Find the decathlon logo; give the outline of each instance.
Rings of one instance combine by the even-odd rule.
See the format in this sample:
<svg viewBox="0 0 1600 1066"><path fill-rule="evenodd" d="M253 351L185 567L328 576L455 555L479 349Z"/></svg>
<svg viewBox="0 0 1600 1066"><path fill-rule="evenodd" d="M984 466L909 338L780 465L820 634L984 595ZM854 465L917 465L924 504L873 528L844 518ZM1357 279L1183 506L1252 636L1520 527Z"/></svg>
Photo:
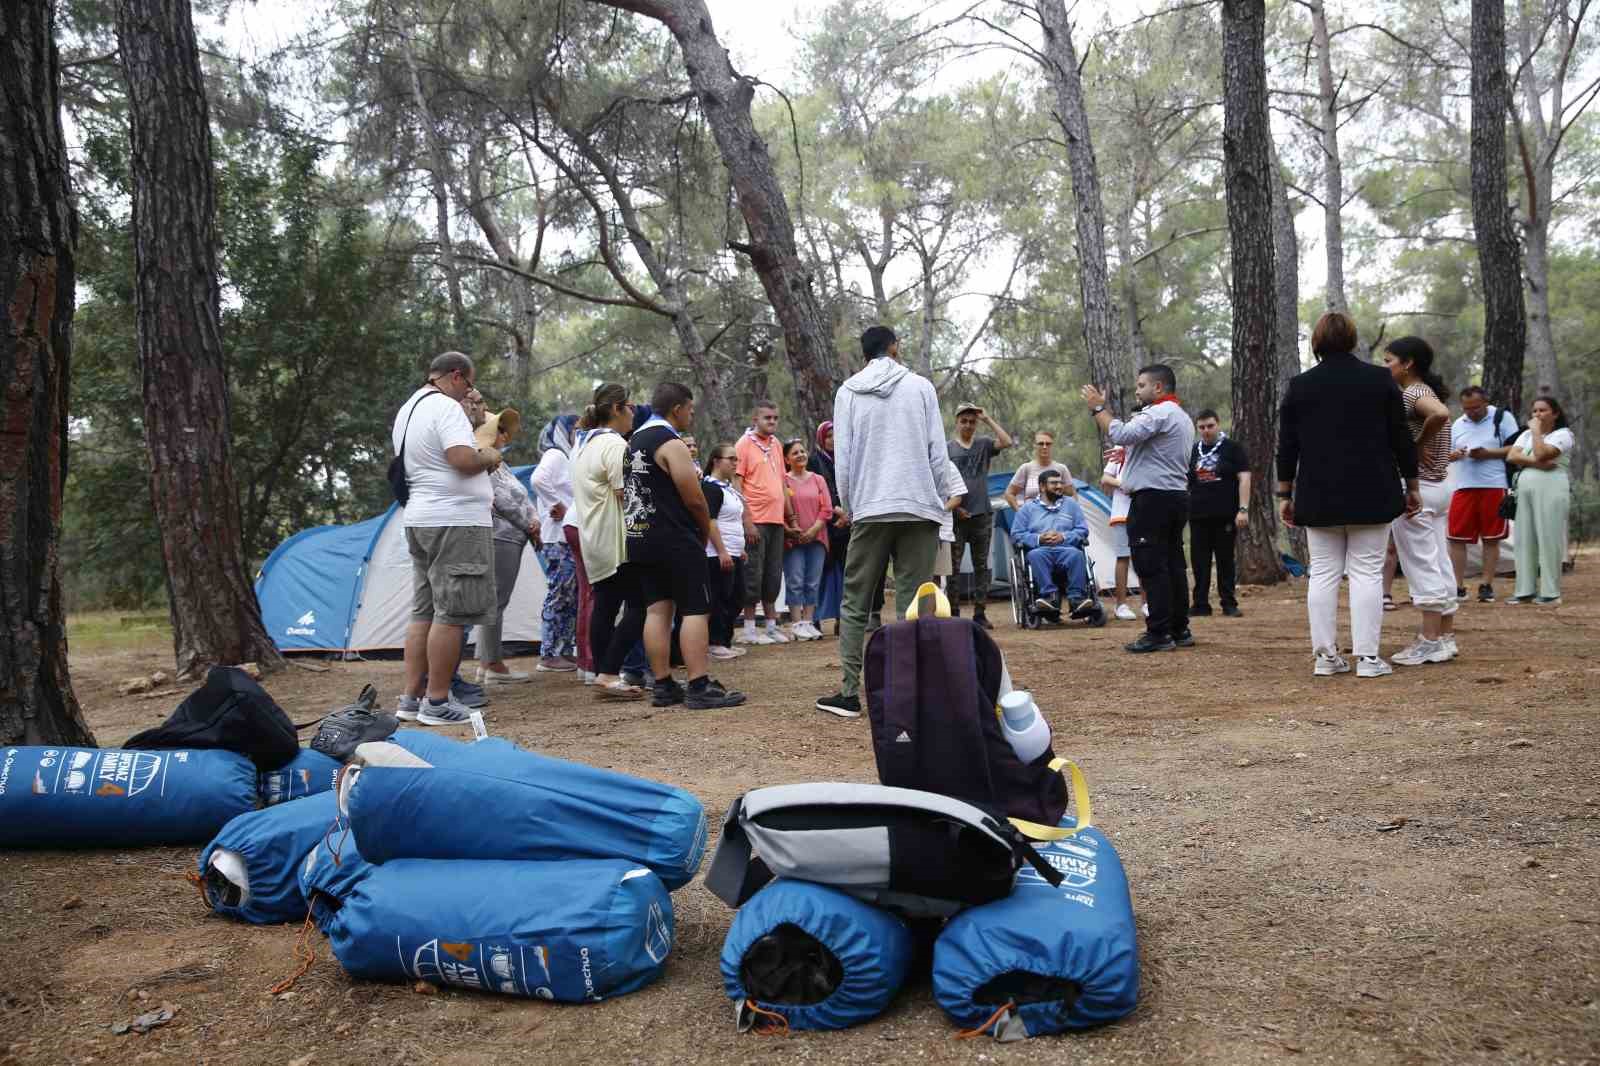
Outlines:
<svg viewBox="0 0 1600 1066"><path fill-rule="evenodd" d="M286 628L286 635L293 636L311 636L315 635L316 616L314 610L309 610L296 620L295 624Z"/></svg>

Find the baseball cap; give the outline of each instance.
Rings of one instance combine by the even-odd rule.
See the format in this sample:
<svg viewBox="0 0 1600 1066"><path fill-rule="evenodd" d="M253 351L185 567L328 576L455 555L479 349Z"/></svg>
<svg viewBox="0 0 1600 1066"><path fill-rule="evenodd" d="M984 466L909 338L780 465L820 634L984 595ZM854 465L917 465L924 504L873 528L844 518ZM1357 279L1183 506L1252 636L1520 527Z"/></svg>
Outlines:
<svg viewBox="0 0 1600 1066"><path fill-rule="evenodd" d="M982 406L972 401L965 401L958 406L955 412L956 418L965 413L972 412L979 412L983 410Z"/></svg>

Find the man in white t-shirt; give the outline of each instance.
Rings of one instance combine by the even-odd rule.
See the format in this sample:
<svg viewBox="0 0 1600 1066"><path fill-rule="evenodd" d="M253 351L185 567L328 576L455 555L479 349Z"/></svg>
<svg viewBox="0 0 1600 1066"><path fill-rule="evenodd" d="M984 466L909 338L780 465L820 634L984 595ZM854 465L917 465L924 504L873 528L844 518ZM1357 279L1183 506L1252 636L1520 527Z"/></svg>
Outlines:
<svg viewBox="0 0 1600 1066"><path fill-rule="evenodd" d="M450 681L460 661L464 626L493 623L497 612L492 540L492 486L486 474L500 465L500 455L492 448L479 448L461 402L473 389L476 371L470 358L459 352L445 352L431 360L426 385L416 391L398 411L392 430L392 445L404 463L407 492L403 519L412 566L413 604L405 642L406 688L398 700L397 717L430 725L463 724L469 720L470 710L450 695Z"/></svg>
<svg viewBox="0 0 1600 1066"><path fill-rule="evenodd" d="M1494 602L1493 579L1497 572L1501 542L1509 535L1508 522L1498 514L1508 488L1504 457L1518 432L1517 420L1510 412L1489 404L1485 390L1475 385L1463 389L1460 395L1464 414L1452 424L1450 461L1454 464L1454 489L1450 502L1447 527L1450 554L1458 598L1464 595L1463 579L1468 545L1481 541L1483 568L1477 591L1479 602Z"/></svg>
<svg viewBox="0 0 1600 1066"><path fill-rule="evenodd" d="M1116 446L1105 453L1106 462L1100 481L1101 487L1111 498L1111 510L1108 523L1111 543L1115 557L1115 618L1127 621L1137 620L1137 616L1129 603L1128 576L1130 568L1131 550L1127 529L1127 521L1131 505L1131 497L1121 489L1121 473L1125 457L1125 449Z"/></svg>

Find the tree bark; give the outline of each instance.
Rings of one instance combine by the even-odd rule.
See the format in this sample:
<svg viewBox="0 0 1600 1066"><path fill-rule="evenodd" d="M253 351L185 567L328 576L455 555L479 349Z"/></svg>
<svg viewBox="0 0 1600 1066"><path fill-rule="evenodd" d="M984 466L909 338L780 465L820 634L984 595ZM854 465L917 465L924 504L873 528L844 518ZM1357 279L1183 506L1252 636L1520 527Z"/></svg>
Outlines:
<svg viewBox="0 0 1600 1066"><path fill-rule="evenodd" d="M272 666L280 657L262 625L259 606L242 557L240 502L231 464L230 409L220 333L214 182L208 110L188 0L122 0L117 7L119 48L127 90L131 139L132 215L136 265L136 313L146 443L149 450L154 511L161 532L178 675L192 677L210 665L253 661Z"/></svg>
<svg viewBox="0 0 1600 1066"><path fill-rule="evenodd" d="M1318 53L1319 97L1319 116L1324 163L1323 197L1324 201L1324 235L1326 253L1325 305L1329 311L1348 312L1345 292L1342 213L1344 199L1342 165L1338 135L1338 112L1337 89L1334 81L1330 39L1323 0L1310 0L1314 42Z"/></svg>
<svg viewBox="0 0 1600 1066"><path fill-rule="evenodd" d="M1554 345L1549 299L1549 229L1552 217L1555 160L1558 155L1565 86L1558 76L1549 87L1552 97L1551 118L1547 121L1544 111L1540 66L1535 61L1535 28L1532 24L1535 6L1526 2L1521 5L1518 32L1524 111L1518 122L1517 136L1523 159L1527 204L1525 213L1527 353L1532 359L1538 392L1561 393L1561 378ZM1566 70L1578 27L1562 25L1557 46L1560 50L1556 69Z"/></svg>
<svg viewBox="0 0 1600 1066"><path fill-rule="evenodd" d="M1278 387L1275 258L1271 179L1270 133L1264 51L1265 9L1263 0L1223 0L1224 156L1232 269L1232 433L1250 455L1253 476L1248 529L1241 532L1237 555L1239 580L1260 584L1277 583L1283 572L1277 544L1273 489Z"/></svg>
<svg viewBox="0 0 1600 1066"><path fill-rule="evenodd" d="M1149 364L1149 347L1142 328L1142 315L1137 282L1133 265L1133 241L1132 228L1133 196L1129 196L1128 205L1118 213L1116 224L1121 295L1121 304L1127 348L1133 368Z"/></svg>
<svg viewBox="0 0 1600 1066"><path fill-rule="evenodd" d="M1091 139L1080 74L1064 0L1036 0L1036 10L1042 27L1046 74L1056 97L1057 117L1066 140L1074 203L1083 327L1090 378L1107 393L1109 407L1124 418L1131 412L1127 400L1137 368L1130 365L1124 347L1119 342L1115 311L1110 295L1105 245L1105 217L1099 175Z"/></svg>
<svg viewBox="0 0 1600 1066"><path fill-rule="evenodd" d="M1485 303L1483 386L1493 402L1522 412L1522 382L1526 343L1526 321L1522 287L1522 258L1508 197L1506 170L1506 117L1509 100L1505 58L1504 0L1471 0L1471 118L1470 167L1473 217Z"/></svg>
<svg viewBox="0 0 1600 1066"><path fill-rule="evenodd" d="M1294 217L1288 198L1281 162L1274 148L1270 159L1273 240L1276 280L1275 323L1278 393L1280 397L1285 394L1289 380L1301 372L1298 343L1299 249ZM1306 533L1302 527L1292 526L1287 530L1292 553L1301 563L1310 564ZM1275 456L1277 421L1274 417L1273 426ZM1273 478L1270 465L1264 473Z"/></svg>
<svg viewBox="0 0 1600 1066"><path fill-rule="evenodd" d="M785 355L790 367L800 412L812 426L831 418L839 364L823 310L812 288L810 275L799 255L790 211L766 146L756 131L750 109L755 84L735 71L726 50L718 40L705 0L589 0L593 3L641 14L664 24L680 45L689 79L731 178L750 243L730 242L731 248L749 256L784 334Z"/></svg>
<svg viewBox="0 0 1600 1066"><path fill-rule="evenodd" d="M70 684L59 566L60 529L66 469L71 327L75 301L76 215L70 199L68 161L60 122L59 58L51 36L55 4L23 3L0 6L0 158L0 290L7 311L0 323L0 627L0 744L96 745Z"/></svg>

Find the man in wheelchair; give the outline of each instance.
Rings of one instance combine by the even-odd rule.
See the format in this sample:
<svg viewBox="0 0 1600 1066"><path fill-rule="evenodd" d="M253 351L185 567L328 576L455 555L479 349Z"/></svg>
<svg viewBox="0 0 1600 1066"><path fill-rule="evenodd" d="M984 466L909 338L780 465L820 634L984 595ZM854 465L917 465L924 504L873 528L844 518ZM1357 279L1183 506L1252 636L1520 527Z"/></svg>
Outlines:
<svg viewBox="0 0 1600 1066"><path fill-rule="evenodd" d="M1087 558L1084 550L1089 538L1087 523L1079 502L1065 494L1065 484L1058 471L1046 470L1039 477L1039 495L1022 506L1012 523L1011 537L1024 551L1036 598L1031 607L1048 621L1060 621L1063 615L1059 586L1065 583L1066 605L1073 619L1091 619L1100 608L1091 593Z"/></svg>

